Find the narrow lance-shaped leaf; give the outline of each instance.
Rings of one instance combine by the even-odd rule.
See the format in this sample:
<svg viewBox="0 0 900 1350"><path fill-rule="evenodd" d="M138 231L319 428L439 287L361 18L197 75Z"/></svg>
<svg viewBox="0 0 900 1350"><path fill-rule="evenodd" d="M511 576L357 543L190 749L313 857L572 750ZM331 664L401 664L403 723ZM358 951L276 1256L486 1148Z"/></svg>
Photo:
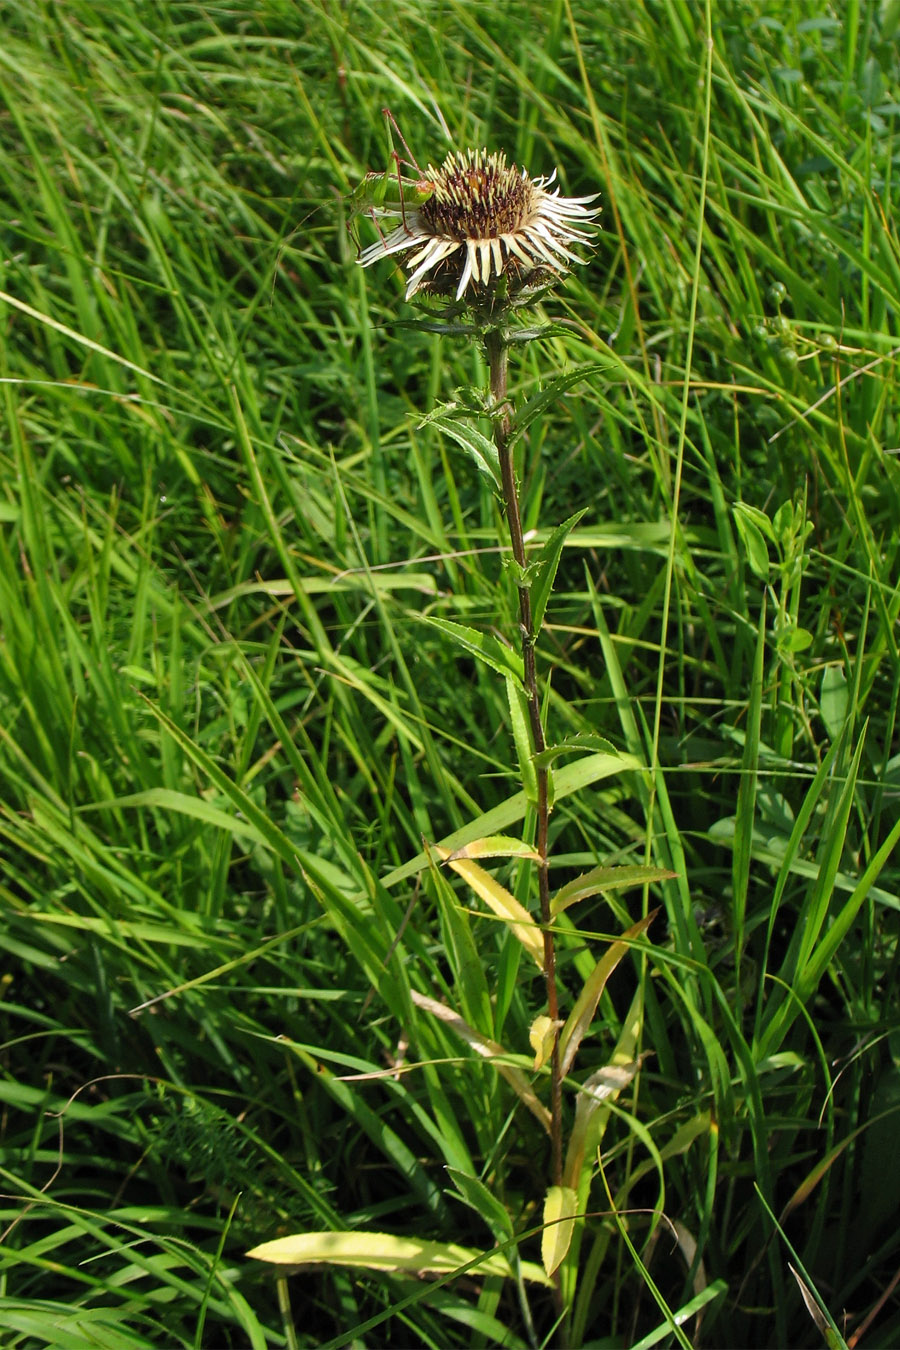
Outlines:
<svg viewBox="0 0 900 1350"><path fill-rule="evenodd" d="M497 1242L504 1242L513 1236L514 1226L510 1213L484 1182L478 1178L448 1164L444 1170L456 1187L462 1199L482 1220L487 1225Z"/></svg>
<svg viewBox="0 0 900 1350"><path fill-rule="evenodd" d="M435 845L434 850L470 887L509 927L511 932L530 954L542 970L544 961L544 946L542 932L529 912L512 896L510 892L475 863L467 860L451 861L451 851Z"/></svg>
<svg viewBox="0 0 900 1350"><path fill-rule="evenodd" d="M578 1189L586 1163L586 1155L599 1145L609 1114L608 1103L617 1097L633 1079L649 1052L637 1053L643 1030L643 1003L642 992L639 986L623 1022L619 1038L610 1062L587 1079L577 1093L575 1118L567 1149L563 1178L564 1183Z"/></svg>
<svg viewBox="0 0 900 1350"><path fill-rule="evenodd" d="M654 910L630 927L619 939L612 943L585 983L560 1035L560 1069L564 1076L569 1072L578 1048L593 1020L596 1009L606 983L632 942L639 938L646 930L659 910Z"/></svg>
<svg viewBox="0 0 900 1350"><path fill-rule="evenodd" d="M510 715L510 721L524 793L530 805L537 806L537 776L530 729L527 701L524 689L520 682L508 676L505 681Z"/></svg>
<svg viewBox="0 0 900 1350"><path fill-rule="evenodd" d="M551 1114L539 1100L524 1073L514 1064L509 1062L513 1057L498 1043L480 1034L447 1005L413 990L411 994L412 1002L418 1007L430 1013L445 1023L479 1055L492 1063L499 1074L505 1078L520 1099L536 1117L549 1135Z"/></svg>
<svg viewBox="0 0 900 1350"><path fill-rule="evenodd" d="M768 550L762 530L745 503L737 503L734 509L734 519L746 551L747 559L752 572L763 581L768 581L770 567ZM756 511L755 516L762 516L763 513ZM767 526L769 525L768 519L763 516Z"/></svg>
<svg viewBox="0 0 900 1350"><path fill-rule="evenodd" d="M492 487L499 491L501 481L498 452L494 443L480 432L452 415L435 413L418 425L432 425L455 442L470 456L479 472L488 480Z"/></svg>
<svg viewBox="0 0 900 1350"><path fill-rule="evenodd" d="M303 1232L260 1244L247 1253L248 1257L282 1266L303 1266L328 1265L360 1268L420 1276L439 1276L451 1274L475 1262L473 1273L497 1275L508 1278L513 1274L509 1261L502 1253L484 1253L454 1244L399 1237L389 1232ZM526 1279L544 1284L550 1283L544 1271L533 1263L523 1262L519 1268Z"/></svg>
<svg viewBox="0 0 900 1350"><path fill-rule="evenodd" d="M844 670L842 666L828 664L823 671L820 687L819 706L820 715L830 738L836 740L844 724L850 704L850 690Z"/></svg>
<svg viewBox="0 0 900 1350"><path fill-rule="evenodd" d="M420 620L444 633L466 652L504 676L522 684L523 674L521 657L493 635L449 620L423 615Z"/></svg>
<svg viewBox="0 0 900 1350"><path fill-rule="evenodd" d="M530 588L533 632L536 637L541 628L545 611L553 586L562 550L569 534L587 512L585 508L570 517L552 532L531 563L535 568L535 576Z"/></svg>
<svg viewBox="0 0 900 1350"><path fill-rule="evenodd" d="M511 446L525 433L534 420L549 408L554 407L562 394L581 380L589 376L596 377L599 367L592 361L572 369L544 384L540 391L521 406L513 416L509 441Z"/></svg>
<svg viewBox="0 0 900 1350"><path fill-rule="evenodd" d="M567 738L561 742L548 746L541 752L533 757L535 765L539 767L549 767L556 759L568 754L584 754L597 751L607 754L616 754L615 746L608 739L595 734L581 732Z"/></svg>
<svg viewBox="0 0 900 1350"><path fill-rule="evenodd" d="M609 867L599 866L566 884L551 898L551 914L555 916L573 904L607 890L616 890L638 885L644 885L676 877L677 873L665 868L635 864Z"/></svg>
<svg viewBox="0 0 900 1350"><path fill-rule="evenodd" d="M552 1276L565 1258L570 1246L575 1225L578 1199L576 1191L568 1186L551 1186L546 1193L543 1212L542 1251L542 1262L547 1275Z"/></svg>
<svg viewBox="0 0 900 1350"><path fill-rule="evenodd" d="M513 857L540 861L540 854L525 841L502 835L493 835L467 843L447 856L445 860L449 863L459 860L498 857Z"/></svg>

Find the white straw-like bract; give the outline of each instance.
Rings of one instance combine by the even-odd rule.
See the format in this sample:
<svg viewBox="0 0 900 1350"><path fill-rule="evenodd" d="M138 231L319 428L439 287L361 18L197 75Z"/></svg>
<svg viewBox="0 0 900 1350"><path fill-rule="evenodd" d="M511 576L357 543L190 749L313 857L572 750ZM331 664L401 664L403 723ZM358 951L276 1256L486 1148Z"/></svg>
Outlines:
<svg viewBox="0 0 900 1350"><path fill-rule="evenodd" d="M396 254L410 273L406 290L407 300L421 289L454 294L458 301L466 295L483 296L505 275L512 295L537 274L543 279L562 276L572 264L583 261L571 246L588 243L599 208L589 207L599 194L576 198L561 197L558 187L551 189L557 173L532 179L524 169L508 166L504 155L477 151L452 152L437 171L430 165L418 187L431 193L421 205L401 208L399 203L377 212L377 218L400 218L401 224L362 251L359 261L364 267Z"/></svg>

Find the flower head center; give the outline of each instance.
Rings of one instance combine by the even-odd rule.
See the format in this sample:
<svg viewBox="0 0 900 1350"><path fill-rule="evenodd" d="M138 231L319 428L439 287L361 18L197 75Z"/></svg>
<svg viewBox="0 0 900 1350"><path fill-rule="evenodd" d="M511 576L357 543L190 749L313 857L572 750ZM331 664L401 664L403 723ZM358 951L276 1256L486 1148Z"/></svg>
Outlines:
<svg viewBox="0 0 900 1350"><path fill-rule="evenodd" d="M487 154L482 150L450 153L438 171L430 165L426 176L433 185L433 192L419 210L431 232L456 240L486 240L516 233L528 222L534 209L535 189L530 179L519 172L515 165L507 165L505 154Z"/></svg>

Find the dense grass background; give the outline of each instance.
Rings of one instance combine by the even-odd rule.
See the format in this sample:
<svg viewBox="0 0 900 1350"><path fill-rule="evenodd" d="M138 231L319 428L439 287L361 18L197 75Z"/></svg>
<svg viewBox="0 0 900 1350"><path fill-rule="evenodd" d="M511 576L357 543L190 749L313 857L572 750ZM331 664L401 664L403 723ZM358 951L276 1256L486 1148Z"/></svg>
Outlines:
<svg viewBox="0 0 900 1350"><path fill-rule="evenodd" d="M546 1140L503 1079L411 999L411 990L444 1000L520 1056L544 994L501 924L469 915L471 894L423 866L422 839L524 828L504 687L421 619L437 615L515 636L515 592L498 559L498 507L468 459L421 416L484 373L471 347L410 328L396 271L357 269L341 197L387 154L381 107L389 103L422 165L456 144L498 148L577 195L602 190L604 232L591 259L545 307L567 327L513 360L518 397L579 364L585 377L531 429L521 468L527 523L545 530L586 506L565 552L539 658L553 667L550 738L600 734L646 767L579 785L577 756L565 759L551 834L557 883L600 862L671 866L675 880L580 907L563 945L563 982L573 995L608 941L653 906L662 914L610 980L577 1080L614 1058L647 1057L597 1128L606 1186L628 1218L626 1244L597 1171L568 1332L574 1345L677 1343L662 1313L716 1288L680 1334L703 1346L817 1345L822 1340L787 1265L800 1269L849 1342L888 1347L900 1341L897 1134L900 1107L898 797L898 244L893 214L899 67L896 5L712 1L711 53L698 7L685 3L414 3L5 2L0 8L2 346L0 479L0 900L2 906L0 1323L7 1346L558 1345L547 1294L475 1274L441 1284L335 1272L276 1281L242 1254L259 1241L307 1229L383 1230L485 1248L520 1233L522 1258L539 1260ZM423 1067L400 1078L342 1081L392 1064L403 1053ZM507 863L496 874L527 901L532 874Z"/></svg>

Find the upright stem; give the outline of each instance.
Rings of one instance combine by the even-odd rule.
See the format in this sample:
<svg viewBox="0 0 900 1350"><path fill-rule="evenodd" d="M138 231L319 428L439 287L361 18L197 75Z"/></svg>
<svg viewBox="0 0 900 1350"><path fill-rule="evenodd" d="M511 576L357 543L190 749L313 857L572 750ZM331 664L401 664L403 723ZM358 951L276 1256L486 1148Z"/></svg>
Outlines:
<svg viewBox="0 0 900 1350"><path fill-rule="evenodd" d="M490 388L496 411L493 421L494 437L499 457L503 494L513 556L517 564L524 570L526 559L510 437L511 423L507 392L508 348L499 329L490 329L485 339L490 375ZM558 1000L555 966L555 945L551 922L548 858L548 830L549 812L547 767L540 765L536 769L537 795L537 837L539 896L544 949L544 962L548 1015L554 1023L558 1022ZM534 754L539 755L546 747L541 715L536 671L535 646L537 635L534 630L529 586L518 581L519 615L524 671L524 683ZM554 1185L562 1185L562 1091L558 1036L555 1032L551 1057L551 1172Z"/></svg>

